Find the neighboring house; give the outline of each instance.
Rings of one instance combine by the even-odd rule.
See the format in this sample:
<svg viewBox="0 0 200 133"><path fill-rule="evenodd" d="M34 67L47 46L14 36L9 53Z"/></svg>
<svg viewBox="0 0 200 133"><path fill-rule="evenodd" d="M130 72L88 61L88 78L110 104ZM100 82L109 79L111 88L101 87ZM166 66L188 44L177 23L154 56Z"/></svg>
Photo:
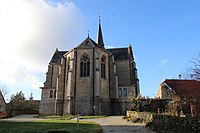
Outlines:
<svg viewBox="0 0 200 133"><path fill-rule="evenodd" d="M6 107L6 103L3 95L2 94L1 90L0 93L0 118L8 117L7 116Z"/></svg>
<svg viewBox="0 0 200 133"><path fill-rule="evenodd" d="M174 79L167 79L161 83L158 89L156 96L156 98L167 99L172 99L173 96L176 95L180 97L182 99L193 99L200 100L200 82L195 80L190 80Z"/></svg>
<svg viewBox="0 0 200 133"><path fill-rule="evenodd" d="M134 60L132 48L130 45L124 48L105 49L104 44L100 21L99 23L97 37L97 42L93 41L89 36L78 46L68 51L59 51L57 48L48 66L48 70L46 74L46 80L44 83L44 87L41 87L42 91L40 107L39 111L40 115L55 115L74 114L82 112L87 115L112 114L121 114L125 112L129 96L137 97L140 93L139 84L139 80L137 75L137 71L136 64Z"/></svg>
<svg viewBox="0 0 200 133"><path fill-rule="evenodd" d="M188 112L193 109L189 109L195 106L196 109L195 110L197 109L198 112L200 112L200 107L198 106L200 103L200 82L196 80L172 79L167 79L161 83L158 89L156 96L156 98L167 99L173 100L173 96L177 96L181 99L181 103L188 109L184 109Z"/></svg>
<svg viewBox="0 0 200 133"><path fill-rule="evenodd" d="M3 95L2 94L1 90L0 92L0 112L5 112L6 110L6 103Z"/></svg>

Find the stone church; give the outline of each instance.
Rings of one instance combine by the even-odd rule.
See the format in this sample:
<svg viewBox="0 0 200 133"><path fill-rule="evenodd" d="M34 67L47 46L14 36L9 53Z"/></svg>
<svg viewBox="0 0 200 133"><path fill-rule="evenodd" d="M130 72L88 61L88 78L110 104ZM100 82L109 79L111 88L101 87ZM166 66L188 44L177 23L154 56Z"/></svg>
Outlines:
<svg viewBox="0 0 200 133"><path fill-rule="evenodd" d="M84 41L74 48L68 51L60 51L56 49L48 66L48 70L46 74L46 80L44 83L44 87L40 87L42 90L41 100L39 113L42 115L58 115L73 114L82 113L86 115L99 115L103 114L107 115L120 114L124 114L128 106L129 97L137 97L140 93L139 84L139 80L137 75L137 71L136 64L134 60L133 53L131 45L124 48L120 48L106 49L104 44L102 31L101 27L101 23L99 21L98 27L97 38L96 42L88 36Z"/></svg>

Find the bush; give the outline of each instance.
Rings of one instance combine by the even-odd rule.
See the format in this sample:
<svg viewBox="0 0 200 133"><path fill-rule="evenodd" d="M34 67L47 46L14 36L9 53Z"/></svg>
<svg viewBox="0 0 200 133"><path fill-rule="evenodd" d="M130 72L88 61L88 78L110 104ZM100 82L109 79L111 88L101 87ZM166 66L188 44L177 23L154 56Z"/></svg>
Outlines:
<svg viewBox="0 0 200 133"><path fill-rule="evenodd" d="M148 112L141 112L131 111L127 111L127 117L128 115L127 119L126 117L127 121L130 121L134 123L147 123L151 121L152 121L153 116L152 113Z"/></svg>
<svg viewBox="0 0 200 133"><path fill-rule="evenodd" d="M193 133L200 132L200 118L186 117L169 116L165 115L156 115L153 120L153 121L146 124L146 126L155 131L160 133L173 132L189 133Z"/></svg>

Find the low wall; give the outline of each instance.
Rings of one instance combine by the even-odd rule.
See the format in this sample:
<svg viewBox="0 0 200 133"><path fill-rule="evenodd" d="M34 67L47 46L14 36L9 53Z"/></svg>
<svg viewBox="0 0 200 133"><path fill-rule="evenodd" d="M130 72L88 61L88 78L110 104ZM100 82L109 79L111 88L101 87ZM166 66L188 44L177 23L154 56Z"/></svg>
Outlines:
<svg viewBox="0 0 200 133"><path fill-rule="evenodd" d="M8 114L7 112L8 116L8 117L12 117L17 115L26 114L39 114L39 111L38 110L24 109L11 109L13 110L8 110Z"/></svg>

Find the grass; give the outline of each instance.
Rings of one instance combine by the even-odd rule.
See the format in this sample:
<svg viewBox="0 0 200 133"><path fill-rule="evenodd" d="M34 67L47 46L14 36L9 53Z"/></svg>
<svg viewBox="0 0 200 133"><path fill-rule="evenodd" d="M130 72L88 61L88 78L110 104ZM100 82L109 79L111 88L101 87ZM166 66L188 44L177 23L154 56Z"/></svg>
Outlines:
<svg viewBox="0 0 200 133"><path fill-rule="evenodd" d="M35 118L48 119L62 120L69 120L74 118L77 116L70 115L66 115L64 116L35 116Z"/></svg>
<svg viewBox="0 0 200 133"><path fill-rule="evenodd" d="M54 120L51 119L47 120L31 121L27 122L11 121L0 121L0 133L47 133L51 131L57 131L57 133L59 133L59 131L65 131L65 133L102 133L102 128L98 124L90 122L86 122L82 121L77 125L76 121L68 120Z"/></svg>

